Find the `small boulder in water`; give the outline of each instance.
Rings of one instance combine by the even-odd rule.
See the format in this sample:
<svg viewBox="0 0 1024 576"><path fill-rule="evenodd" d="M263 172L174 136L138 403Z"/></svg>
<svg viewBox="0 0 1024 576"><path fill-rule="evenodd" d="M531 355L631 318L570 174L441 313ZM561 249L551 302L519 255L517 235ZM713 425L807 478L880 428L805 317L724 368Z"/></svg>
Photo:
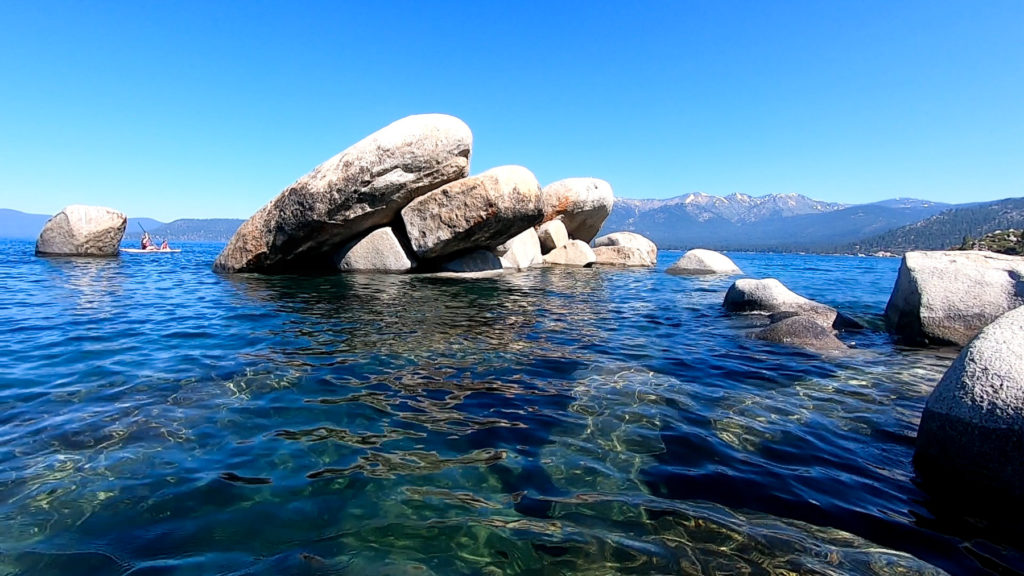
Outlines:
<svg viewBox="0 0 1024 576"><path fill-rule="evenodd" d="M441 270L445 272L456 273L468 273L491 272L504 270L502 264L499 258L489 251L483 250L477 250L449 261L441 265Z"/></svg>
<svg viewBox="0 0 1024 576"><path fill-rule="evenodd" d="M714 251L703 249L692 249L687 252L676 262L666 269L667 273L679 275L737 275L743 273L732 260L723 254Z"/></svg>
<svg viewBox="0 0 1024 576"><path fill-rule="evenodd" d="M543 257L541 253L540 241L536 231L532 226L493 250L494 254L498 256L504 268L521 270L543 262Z"/></svg>
<svg viewBox="0 0 1024 576"><path fill-rule="evenodd" d="M110 208L93 206L72 205L65 208L47 221L40 233L36 243L35 254L43 256L114 256L118 254L119 246L125 232L127 221L125 214Z"/></svg>
<svg viewBox="0 0 1024 576"><path fill-rule="evenodd" d="M788 315L772 323L768 326L751 334L753 338L760 340L810 349L818 351L827 351L832 352L846 350L847 346L835 336L834 331L822 325L818 320L800 315Z"/></svg>
<svg viewBox="0 0 1024 576"><path fill-rule="evenodd" d="M595 265L604 266L641 267L650 267L656 264L650 259L649 252L636 247L630 246L614 245L616 246L600 246L593 249L595 257Z"/></svg>
<svg viewBox="0 0 1024 576"><path fill-rule="evenodd" d="M658 250L656 244L647 238L639 234L631 232L616 232L599 237L594 240L594 247L626 246L638 249L642 251L646 254L646 258L654 265L657 261Z"/></svg>
<svg viewBox="0 0 1024 576"><path fill-rule="evenodd" d="M960 353L927 400L919 425L914 464L927 489L968 507L978 501L986 508L993 504L1006 510L1019 510L1024 501L1024 307L1019 307L1003 315L983 329Z"/></svg>
<svg viewBox="0 0 1024 576"><path fill-rule="evenodd" d="M787 288L778 280L773 278L763 279L754 279L744 278L734 282L727 291L723 304L728 312L750 312L771 314L778 312L793 312L812 318L827 328L843 329L860 329L864 327L858 322L840 313L833 308L798 295Z"/></svg>
<svg viewBox="0 0 1024 576"><path fill-rule="evenodd" d="M376 230L364 237L343 247L335 257L337 268L342 271L408 272L415 266L415 262L406 252L390 227L385 227Z"/></svg>
<svg viewBox="0 0 1024 576"><path fill-rule="evenodd" d="M594 252L587 243L580 240L571 240L567 244L552 251L544 257L544 262L548 264L567 266L571 266L588 267L593 265L596 260Z"/></svg>

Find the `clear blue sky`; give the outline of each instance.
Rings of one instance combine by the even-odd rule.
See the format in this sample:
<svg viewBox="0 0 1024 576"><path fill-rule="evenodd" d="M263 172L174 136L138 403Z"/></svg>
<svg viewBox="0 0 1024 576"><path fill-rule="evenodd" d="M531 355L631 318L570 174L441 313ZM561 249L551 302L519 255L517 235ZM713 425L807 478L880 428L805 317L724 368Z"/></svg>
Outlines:
<svg viewBox="0 0 1024 576"><path fill-rule="evenodd" d="M462 117L474 131L473 173L501 164L523 164L534 171L543 184L568 176L597 176L610 181L619 197L662 198L691 192L764 194L794 192L825 200L858 203L905 195L955 203L1024 195L1024 0L943 2L842 1L494 2L269 2L185 1L63 2L5 1L0 20L0 207L50 215L70 203L98 204L166 221L184 217L246 217L311 168L382 126L413 113L442 112Z"/></svg>

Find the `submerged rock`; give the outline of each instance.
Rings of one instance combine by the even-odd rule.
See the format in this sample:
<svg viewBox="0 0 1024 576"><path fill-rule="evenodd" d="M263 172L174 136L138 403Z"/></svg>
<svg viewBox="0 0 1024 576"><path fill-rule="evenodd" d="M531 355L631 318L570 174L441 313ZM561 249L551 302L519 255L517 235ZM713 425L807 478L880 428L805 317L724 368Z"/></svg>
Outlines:
<svg viewBox="0 0 1024 576"><path fill-rule="evenodd" d="M557 248L563 246L569 242L569 237L564 224L561 220L557 219L542 223L537 230L539 239L541 244L542 253L546 254Z"/></svg>
<svg viewBox="0 0 1024 576"><path fill-rule="evenodd" d="M376 230L364 237L342 248L335 257L337 268L342 271L408 272L415 267L415 262L406 252L390 227L384 227Z"/></svg>
<svg viewBox="0 0 1024 576"><path fill-rule="evenodd" d="M489 170L479 175L450 183L415 200L400 212L413 249L420 258L436 258L473 248L492 249L509 240L525 229L541 222L543 211L540 186L533 174L522 166L504 166Z"/></svg>
<svg viewBox="0 0 1024 576"><path fill-rule="evenodd" d="M614 201L611 185L606 181L594 178L569 178L552 183L543 188L544 208L544 222L558 218L562 220L570 238L590 242L596 235L611 211Z"/></svg>
<svg viewBox="0 0 1024 576"><path fill-rule="evenodd" d="M495 249L494 253L500 260L504 268L522 270L543 262L540 243L536 230L532 226Z"/></svg>
<svg viewBox="0 0 1024 576"><path fill-rule="evenodd" d="M599 237L594 240L594 248L603 247L620 246L631 247L643 251L653 266L656 263L658 250L655 243L642 235L631 232L616 232Z"/></svg>
<svg viewBox="0 0 1024 576"><path fill-rule="evenodd" d="M640 267L650 267L655 265L655 262L651 260L648 251L632 246L617 246L600 246L593 249L596 265L607 266Z"/></svg>
<svg viewBox="0 0 1024 576"><path fill-rule="evenodd" d="M36 255L51 256L114 256L118 254L119 246L124 234L127 223L126 215L110 208L93 206L69 205L46 222L37 239L35 250Z"/></svg>
<svg viewBox="0 0 1024 576"><path fill-rule="evenodd" d="M1024 258L984 252L958 251L910 252L904 255L893 291L885 309L885 318L890 330L909 344L947 344L964 345L984 327L1002 314L1024 303Z"/></svg>
<svg viewBox="0 0 1024 576"><path fill-rule="evenodd" d="M594 264L596 257L593 250L584 242L580 240L571 240L567 244L552 251L544 256L544 262L548 264L571 266L588 267Z"/></svg>
<svg viewBox="0 0 1024 576"><path fill-rule="evenodd" d="M1008 510L1019 510L1024 500L1024 307L1019 307L999 317L985 328L963 349L927 400L919 425L914 463L927 488L962 504L980 502L983 506L992 505Z"/></svg>
<svg viewBox="0 0 1024 576"><path fill-rule="evenodd" d="M504 270L502 264L499 258L489 251L483 250L477 250L461 256L442 264L440 269L444 272L457 273L468 273L491 272Z"/></svg>
<svg viewBox="0 0 1024 576"><path fill-rule="evenodd" d="M859 329L863 327L860 323L840 313L836 309L801 296L791 291L775 278L761 279L750 279L746 278L735 281L727 291L723 304L728 312L754 312L770 314L780 312L794 312L813 319L825 327L837 329Z"/></svg>
<svg viewBox="0 0 1024 576"><path fill-rule="evenodd" d="M835 336L834 331L824 326L817 319L801 315L789 315L772 322L769 326L750 334L755 339L794 346L820 351L839 351L846 350L847 346Z"/></svg>
<svg viewBox="0 0 1024 576"><path fill-rule="evenodd" d="M680 275L711 275L715 274L730 275L742 274L742 272L730 258L718 252L704 249L692 249L687 252L676 262L666 269L668 273Z"/></svg>
<svg viewBox="0 0 1024 576"><path fill-rule="evenodd" d="M216 260L214 269L221 272L275 272L312 267L329 267L335 253L354 238L376 227L388 225L409 202L440 186L464 177L468 174L472 135L468 127L456 117L429 113L401 119L367 137L322 164L287 188L240 227Z"/></svg>

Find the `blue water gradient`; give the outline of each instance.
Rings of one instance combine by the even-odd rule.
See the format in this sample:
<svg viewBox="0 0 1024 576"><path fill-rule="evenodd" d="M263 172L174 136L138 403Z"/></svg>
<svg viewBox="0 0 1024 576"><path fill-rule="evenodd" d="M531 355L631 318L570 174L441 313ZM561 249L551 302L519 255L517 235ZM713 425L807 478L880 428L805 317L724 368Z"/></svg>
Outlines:
<svg viewBox="0 0 1024 576"><path fill-rule="evenodd" d="M221 276L210 271L221 245L186 244L181 254L123 255L115 259L35 258L31 242L0 242L0 575L385 574L964 574L1021 570L1019 543L943 521L915 485L910 460L922 402L952 359L951 351L902 349L878 329L842 335L852 352L826 356L746 338L764 318L726 315L720 304L731 279L674 277L662 271L681 254L663 251L657 269L543 269L473 281L411 276L361 275L303 277ZM899 260L829 256L733 254L748 276L778 278L798 293L840 308L877 329Z"/></svg>

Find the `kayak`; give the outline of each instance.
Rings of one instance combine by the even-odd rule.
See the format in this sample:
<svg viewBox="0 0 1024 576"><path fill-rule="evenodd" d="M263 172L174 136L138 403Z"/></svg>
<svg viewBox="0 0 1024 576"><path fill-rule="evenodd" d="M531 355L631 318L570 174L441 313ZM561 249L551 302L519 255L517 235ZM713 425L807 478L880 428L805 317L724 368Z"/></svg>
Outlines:
<svg viewBox="0 0 1024 576"><path fill-rule="evenodd" d="M181 252L181 249L160 249L150 250L142 249L124 248L120 248L121 252L136 254L144 254L167 253L176 253Z"/></svg>

